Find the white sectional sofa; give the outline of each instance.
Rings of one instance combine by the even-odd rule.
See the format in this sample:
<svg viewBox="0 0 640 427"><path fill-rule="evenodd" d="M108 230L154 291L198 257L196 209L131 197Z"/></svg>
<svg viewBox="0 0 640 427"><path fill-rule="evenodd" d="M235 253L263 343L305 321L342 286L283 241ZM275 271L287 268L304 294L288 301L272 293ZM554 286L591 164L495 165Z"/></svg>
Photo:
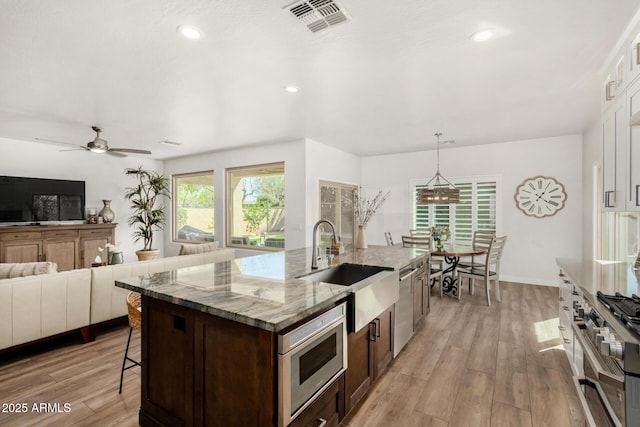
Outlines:
<svg viewBox="0 0 640 427"><path fill-rule="evenodd" d="M0 280L0 350L59 334L80 329L85 340L94 339L100 323L127 315L125 298L128 291L114 286L115 279L156 273L185 267L235 259L235 249L221 249L200 254L177 256L146 261L44 274Z"/></svg>
<svg viewBox="0 0 640 427"><path fill-rule="evenodd" d="M11 347L42 338L77 329L83 329L83 336L88 337L90 318L91 280L91 269L86 269L75 270L0 280L0 349Z"/></svg>

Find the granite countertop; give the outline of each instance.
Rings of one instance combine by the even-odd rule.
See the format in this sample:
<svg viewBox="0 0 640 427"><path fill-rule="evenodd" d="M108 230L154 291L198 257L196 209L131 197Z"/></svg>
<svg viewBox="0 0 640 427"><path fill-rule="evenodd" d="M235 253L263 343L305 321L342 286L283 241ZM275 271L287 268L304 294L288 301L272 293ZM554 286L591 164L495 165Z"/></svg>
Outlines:
<svg viewBox="0 0 640 427"><path fill-rule="evenodd" d="M565 272L583 291L591 296L595 296L598 290L606 294L614 294L617 292L626 296L630 296L633 294L638 294L638 284L640 276L640 271L633 270L632 263L619 261L583 261L574 259L562 258L558 258L557 263Z"/></svg>
<svg viewBox="0 0 640 427"><path fill-rule="evenodd" d="M324 309L345 298L354 290L350 287L304 280L297 277L311 273L311 247L236 259L217 263L191 267L149 275L116 280L116 286L138 292L144 295L264 329L277 332ZM352 250L345 254L334 256L330 266L325 259L318 262L318 271L344 263L350 263L382 267L397 270L426 254L423 249L380 246L370 246L366 249Z"/></svg>
<svg viewBox="0 0 640 427"><path fill-rule="evenodd" d="M598 290L610 295L618 292L626 296L638 293L638 284L640 277L640 272L633 270L633 264L629 262L605 261L598 260L594 261L585 261L563 258L557 258L557 264L571 280L573 284L577 285L582 291L587 300L609 324L615 324L619 322L611 311L596 296ZM626 328L615 328L621 339L630 342L636 342L637 338Z"/></svg>

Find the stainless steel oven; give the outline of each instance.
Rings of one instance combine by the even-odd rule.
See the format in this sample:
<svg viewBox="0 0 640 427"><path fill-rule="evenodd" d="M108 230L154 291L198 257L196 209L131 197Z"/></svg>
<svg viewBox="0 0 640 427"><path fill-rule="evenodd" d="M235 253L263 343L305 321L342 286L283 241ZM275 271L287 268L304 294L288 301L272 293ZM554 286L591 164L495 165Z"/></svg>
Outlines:
<svg viewBox="0 0 640 427"><path fill-rule="evenodd" d="M314 318L291 332L278 336L278 376L279 410L278 425L282 427L286 426L308 406L340 375L347 369L347 339L346 302Z"/></svg>

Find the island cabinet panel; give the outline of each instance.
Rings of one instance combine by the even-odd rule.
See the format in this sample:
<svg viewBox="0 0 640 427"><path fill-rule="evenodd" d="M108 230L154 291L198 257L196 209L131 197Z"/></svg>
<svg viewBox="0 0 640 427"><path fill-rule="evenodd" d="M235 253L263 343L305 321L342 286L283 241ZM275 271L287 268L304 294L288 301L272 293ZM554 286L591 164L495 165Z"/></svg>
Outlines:
<svg viewBox="0 0 640 427"><path fill-rule="evenodd" d="M277 380L276 335L268 331L203 313L197 313L195 335L196 396L202 396L202 402L196 402L195 425L218 426L277 426Z"/></svg>
<svg viewBox="0 0 640 427"><path fill-rule="evenodd" d="M372 343L373 322L356 332L349 333L348 338L348 366L345 378L345 397L346 411L347 413L356 406L356 405L369 389L373 381L374 371L374 362L371 341Z"/></svg>
<svg viewBox="0 0 640 427"><path fill-rule="evenodd" d="M148 298L143 296L142 311L142 390L140 418L140 425L194 425L194 376L195 372L193 356L194 346L194 312L184 307Z"/></svg>
<svg viewBox="0 0 640 427"><path fill-rule="evenodd" d="M370 323L359 331L348 335L348 366L345 377L345 401L346 413L352 410L365 395L374 381L382 375L393 358L394 306L391 306L377 317Z"/></svg>
<svg viewBox="0 0 640 427"><path fill-rule="evenodd" d="M319 396L317 400L300 414L288 427L317 427L321 425L325 427L337 427L345 413L344 399L345 387L345 378L343 374L335 381Z"/></svg>
<svg viewBox="0 0 640 427"><path fill-rule="evenodd" d="M277 426L277 376L276 337L274 333L166 302L143 296L142 373L142 398L140 413L140 425L145 426L173 425L182 426Z"/></svg>
<svg viewBox="0 0 640 427"><path fill-rule="evenodd" d="M380 377L384 372L393 358L393 336L394 318L395 314L393 305L375 319L374 320L375 337L373 341L373 351L375 359L374 370L374 380Z"/></svg>

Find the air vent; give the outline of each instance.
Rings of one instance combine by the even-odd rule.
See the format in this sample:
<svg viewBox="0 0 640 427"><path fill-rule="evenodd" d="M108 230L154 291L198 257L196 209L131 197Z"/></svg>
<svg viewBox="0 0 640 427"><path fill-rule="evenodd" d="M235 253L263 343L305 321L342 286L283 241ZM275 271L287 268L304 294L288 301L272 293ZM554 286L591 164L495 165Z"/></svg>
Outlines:
<svg viewBox="0 0 640 427"><path fill-rule="evenodd" d="M343 7L334 0L306 0L297 2L285 7L289 11L301 22L305 24L310 31L316 32L345 21L349 19L347 14Z"/></svg>

